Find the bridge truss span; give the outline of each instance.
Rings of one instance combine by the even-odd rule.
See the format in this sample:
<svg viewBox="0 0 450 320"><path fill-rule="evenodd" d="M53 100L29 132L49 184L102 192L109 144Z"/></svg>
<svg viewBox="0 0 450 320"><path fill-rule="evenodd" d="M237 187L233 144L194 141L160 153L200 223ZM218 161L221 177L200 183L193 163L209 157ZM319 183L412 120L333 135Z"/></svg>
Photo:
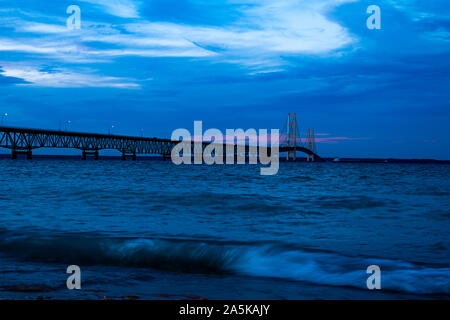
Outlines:
<svg viewBox="0 0 450 320"><path fill-rule="evenodd" d="M12 159L16 159L18 154L26 154L28 159L32 159L32 150L39 148L74 149L78 149L82 151L82 159L85 160L88 155L92 155L96 161L99 157L99 150L116 150L122 153L122 159L124 160L129 157L136 161L136 154L149 155L161 155L166 159L170 157L172 150L180 141L175 141L167 139L138 137L106 134L85 133L64 131L35 129L11 127L0 127L0 147L10 149ZM220 144L226 156L234 156L243 155L248 158L251 153L251 147L247 145L234 145ZM301 146L292 146L288 145L279 147L279 152L291 152L300 151L320 161L320 157L309 149ZM191 141L183 141L191 146L191 154L193 155L199 152L203 152L206 147L214 143L208 142L194 143ZM267 150L258 149L266 154L270 154L270 146ZM230 152L233 154L226 154Z"/></svg>
<svg viewBox="0 0 450 320"><path fill-rule="evenodd" d="M26 153L30 156L33 149L42 148L78 149L83 151L83 160L87 154L96 154L98 159L98 150L117 150L121 152L123 157L131 155L135 158L135 154L160 154L165 156L170 155L171 150L177 142L166 139L125 136L96 134L49 130L32 129L8 127L0 127L0 147L11 149L13 157L18 153Z"/></svg>

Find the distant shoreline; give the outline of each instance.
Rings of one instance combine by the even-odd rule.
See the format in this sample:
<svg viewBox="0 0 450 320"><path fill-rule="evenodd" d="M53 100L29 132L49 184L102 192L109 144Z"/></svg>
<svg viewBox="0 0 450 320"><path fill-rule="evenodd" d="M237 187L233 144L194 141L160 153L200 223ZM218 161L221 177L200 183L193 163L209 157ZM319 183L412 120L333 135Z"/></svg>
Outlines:
<svg viewBox="0 0 450 320"><path fill-rule="evenodd" d="M333 158L321 158L328 162L343 163L403 163L426 164L450 164L450 160L446 160L424 159L407 159L385 158L341 158L337 161Z"/></svg>
<svg viewBox="0 0 450 320"><path fill-rule="evenodd" d="M421 159L407 159L385 158L322 158L325 162L340 163L378 163L382 164L386 163L407 164L450 164L450 160ZM37 155L33 155L33 160L53 159L56 160L81 160L81 155ZM163 161L168 161L167 159L165 160L159 155L153 156L138 156L138 160ZM100 156L100 160L121 160L121 156L102 155L104 156ZM0 159L10 159L12 155L8 154L0 154ZM302 157L297 157L296 162L306 162L306 158ZM281 156L280 162L286 162L285 158ZM24 157L20 157L17 159L25 159ZM292 163L292 160L288 161Z"/></svg>

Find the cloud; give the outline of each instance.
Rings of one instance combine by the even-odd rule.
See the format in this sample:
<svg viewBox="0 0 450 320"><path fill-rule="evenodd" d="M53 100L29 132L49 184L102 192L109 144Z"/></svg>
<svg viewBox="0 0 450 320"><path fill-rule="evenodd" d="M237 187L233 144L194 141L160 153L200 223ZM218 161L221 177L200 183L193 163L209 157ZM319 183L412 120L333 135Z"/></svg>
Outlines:
<svg viewBox="0 0 450 320"><path fill-rule="evenodd" d="M125 18L139 18L138 7L138 2L131 0L78 0L81 1L100 6L109 14L120 17Z"/></svg>
<svg viewBox="0 0 450 320"><path fill-rule="evenodd" d="M26 84L27 82L22 79L19 78L6 76L2 75L3 71L3 70L0 66L0 86L8 86L18 84Z"/></svg>
<svg viewBox="0 0 450 320"><path fill-rule="evenodd" d="M156 35L152 37L145 35L123 34L116 28L109 24L83 21L84 28L80 30L70 30L61 25L31 22L19 18L11 19L1 21L2 25L13 28L18 32L43 34L43 36L31 37L0 38L0 51L7 51L37 54L50 58L71 62L87 63L104 62L113 62L111 58L127 56L150 57L204 57L217 55L216 53L202 48L187 40L179 37L173 38L162 35Z"/></svg>
<svg viewBox="0 0 450 320"><path fill-rule="evenodd" d="M23 21L19 26L20 28L19 30L23 32L40 33L50 34L54 34L67 33L68 30L66 26L60 25L42 23L30 22Z"/></svg>
<svg viewBox="0 0 450 320"><path fill-rule="evenodd" d="M396 9L401 11L411 18L414 21L418 21L437 18L442 19L450 19L450 11L445 7L449 4L447 0L435 0L431 2L424 1L418 0L384 0L388 5Z"/></svg>
<svg viewBox="0 0 450 320"><path fill-rule="evenodd" d="M2 71L0 68L0 76L9 77L16 79L22 79L23 82L17 84L23 86L43 87L64 88L91 87L103 87L129 89L141 87L131 79L121 78L106 76L101 76L94 74L92 70L81 72L76 72L71 70L50 68L48 66L44 66L44 68L34 65L27 65L12 63L2 63Z"/></svg>
<svg viewBox="0 0 450 320"><path fill-rule="evenodd" d="M288 0L262 0L260 1L233 1L244 6L240 10L241 18L235 23L221 27L199 26L161 22L141 22L124 25L125 29L136 37L155 39L164 36L164 40L174 43L181 43L187 41L200 47L217 53L217 57L228 62L244 64L251 68L257 68L269 63L272 67L283 64L281 56L305 54L313 55L330 53L343 48L357 41L345 28L327 17L328 12L336 6L354 0L324 0L311 3Z"/></svg>
<svg viewBox="0 0 450 320"><path fill-rule="evenodd" d="M66 41L44 43L38 40L31 40L27 43L23 43L22 41L13 40L5 38L0 38L0 51L15 51L29 53L49 54L66 53L75 53L81 49L75 44L70 44Z"/></svg>
<svg viewBox="0 0 450 320"><path fill-rule="evenodd" d="M364 138L346 137L333 137L329 136L331 137L321 138L317 138L315 139L316 143L335 144L337 144L343 141L356 141L365 140L369 140L372 138L362 137Z"/></svg>
<svg viewBox="0 0 450 320"><path fill-rule="evenodd" d="M315 142L317 143L330 144L337 144L344 141L356 141L365 140L369 140L372 138L364 137L357 137L335 136L330 136L329 134L325 133L316 133L315 136ZM281 144L286 143L287 138L285 134L281 134L280 137L280 142ZM297 144L300 145L306 142L306 137L302 138L297 138Z"/></svg>
<svg viewBox="0 0 450 320"><path fill-rule="evenodd" d="M446 42L450 42L450 31L446 30L446 29L441 27L441 28L431 32L428 32L424 33L424 36L429 39L431 40L438 41Z"/></svg>
<svg viewBox="0 0 450 320"><path fill-rule="evenodd" d="M355 0L320 0L312 2L288 0L280 0L240 1L234 0L229 3L239 6L236 10L239 19L224 26L207 26L140 19L134 22L115 25L87 21L83 20L82 30L69 31L62 25L23 20L30 17L3 20L2 24L15 28L16 32L42 34L42 36L30 37L18 36L0 39L0 51L13 51L40 54L48 57L75 62L97 62L102 59L110 63L112 58L126 56L153 57L180 57L209 58L215 61L239 64L251 69L253 73L282 71L279 67L287 64L283 57L299 55L318 55L329 54L348 46L357 40L345 28L328 18L328 13L337 6ZM123 17L138 17L138 3L130 0L81 0L104 7L108 13Z"/></svg>

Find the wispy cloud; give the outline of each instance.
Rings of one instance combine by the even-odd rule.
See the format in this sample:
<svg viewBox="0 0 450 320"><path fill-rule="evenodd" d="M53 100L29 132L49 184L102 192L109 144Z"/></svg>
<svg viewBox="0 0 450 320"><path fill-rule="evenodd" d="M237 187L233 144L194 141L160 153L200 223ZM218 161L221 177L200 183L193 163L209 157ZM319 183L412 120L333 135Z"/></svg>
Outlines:
<svg viewBox="0 0 450 320"><path fill-rule="evenodd" d="M81 30L69 32L61 22L50 24L28 20L26 16L6 20L2 23L14 28L16 32L39 34L42 36L5 38L0 40L0 51L14 51L40 54L54 58L65 60L85 62L124 56L157 57L208 57L218 61L241 64L249 68L253 73L264 72L275 72L283 69L278 67L286 64L282 57L291 55L308 54L312 55L328 54L352 44L356 39L342 26L328 18L328 12L337 6L355 0L320 0L312 2L288 0L233 1L233 5L240 5L237 11L240 18L235 22L219 27L193 25L160 21L153 22L140 18L136 22L111 25L104 23L96 23L83 20L83 26ZM139 3L131 0L81 0L103 7L108 13L123 17L138 17Z"/></svg>
<svg viewBox="0 0 450 320"><path fill-rule="evenodd" d="M56 34L67 33L68 30L66 26L60 25L41 23L34 22L20 21L21 22L16 24L17 30L23 32L35 33L52 34Z"/></svg>
<svg viewBox="0 0 450 320"><path fill-rule="evenodd" d="M35 65L27 65L15 63L10 63L0 62L2 69L0 69L0 75L11 77L18 79L22 79L24 82L17 85L26 86L64 88L91 87L99 87L120 88L129 89L138 88L141 86L131 79L96 75L93 70L85 70L84 72L78 71L80 72L64 69L57 69L41 68Z"/></svg>
<svg viewBox="0 0 450 320"><path fill-rule="evenodd" d="M79 1L88 3L100 6L103 9L109 14L124 18L139 18L138 8L139 4L135 1L131 0L79 0Z"/></svg>
<svg viewBox="0 0 450 320"><path fill-rule="evenodd" d="M337 144L346 141L354 141L369 140L372 138L366 137L357 137L337 136L333 136L327 133L316 133L315 136L315 142L317 143L330 144ZM288 137L284 134L280 134L280 143L286 143ZM300 144L304 143L306 140L305 136L304 138L297 138L297 143Z"/></svg>
<svg viewBox="0 0 450 320"><path fill-rule="evenodd" d="M424 36L428 39L436 41L450 42L450 31L446 30L446 29L442 27L432 32L428 32L424 33Z"/></svg>
<svg viewBox="0 0 450 320"><path fill-rule="evenodd" d="M351 2L355 0L322 0L313 2L286 0L262 0L260 1L232 1L243 5L240 10L241 18L233 24L220 27L197 26L160 22L141 22L124 25L125 29L136 37L153 39L163 37L166 42L179 43L187 41L205 49L216 52L218 58L233 63L241 63L254 69L268 63L272 66L284 64L282 57L288 55L311 54L309 55L326 54L341 49L357 41L345 28L327 17L330 10L337 6L346 2Z"/></svg>
<svg viewBox="0 0 450 320"><path fill-rule="evenodd" d="M337 137L330 136L330 137L321 138L317 138L315 139L316 143L333 144L337 144L341 142L348 141L354 141L369 140L372 138L364 137L360 138L354 137L347 137L343 136Z"/></svg>
<svg viewBox="0 0 450 320"><path fill-rule="evenodd" d="M450 18L449 12L450 11L443 9L447 3L447 0L435 0L432 2L423 1L419 0L384 0L388 5L401 11L408 16L414 21L418 21L437 18L444 19Z"/></svg>

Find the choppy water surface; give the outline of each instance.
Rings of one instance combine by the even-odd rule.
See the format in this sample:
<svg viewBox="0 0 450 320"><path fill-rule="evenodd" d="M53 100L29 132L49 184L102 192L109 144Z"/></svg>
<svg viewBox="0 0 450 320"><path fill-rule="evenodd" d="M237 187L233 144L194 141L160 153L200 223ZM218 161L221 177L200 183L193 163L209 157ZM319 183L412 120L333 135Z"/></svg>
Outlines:
<svg viewBox="0 0 450 320"><path fill-rule="evenodd" d="M130 295L148 299L171 298L277 299L328 298L450 298L450 165L390 164L282 163L277 176L260 176L258 166L176 166L167 161L106 161L51 160L15 161L0 159L0 297L5 299L47 297L65 299L123 298ZM66 267L71 264L80 265L82 272L82 291L71 291L66 288ZM366 268L373 264L379 265L382 271L382 290L377 292L366 290Z"/></svg>

